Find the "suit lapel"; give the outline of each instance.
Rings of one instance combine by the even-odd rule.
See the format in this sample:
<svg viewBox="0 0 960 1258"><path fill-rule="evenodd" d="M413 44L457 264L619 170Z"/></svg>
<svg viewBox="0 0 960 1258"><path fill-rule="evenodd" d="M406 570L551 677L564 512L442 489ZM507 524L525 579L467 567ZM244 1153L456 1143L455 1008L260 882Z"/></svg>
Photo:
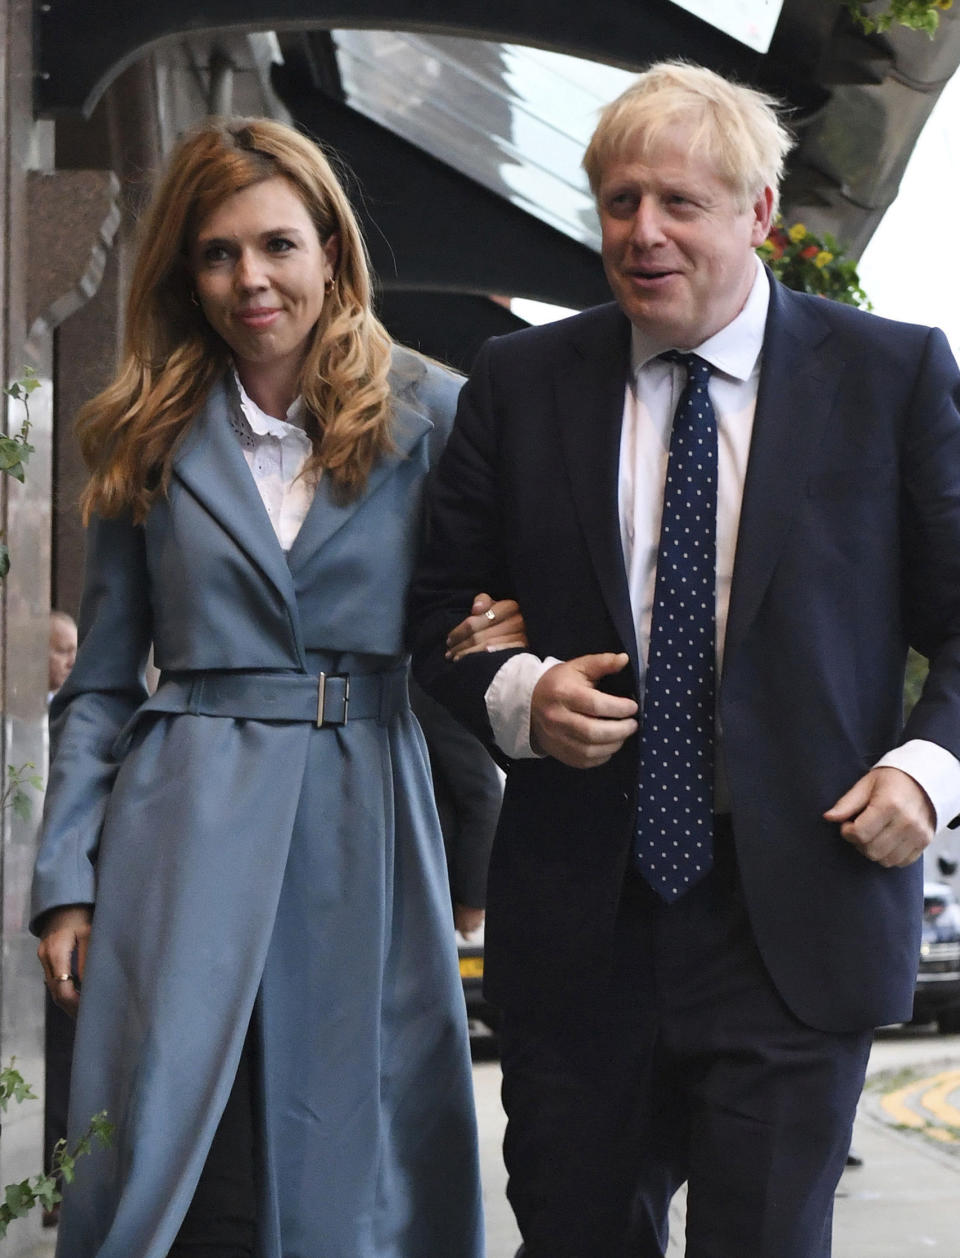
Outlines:
<svg viewBox="0 0 960 1258"><path fill-rule="evenodd" d="M228 533L248 558L276 588L291 609L291 623L297 624L295 591L288 566L230 420L231 408L240 403L224 378L214 386L204 407L191 427L173 463L173 473Z"/></svg>
<svg viewBox="0 0 960 1258"><path fill-rule="evenodd" d="M577 331L573 354L567 355L557 374L556 408L559 417L560 437L576 507L606 606L621 640L639 672L635 631L622 551L618 504L618 470L625 387L629 368L629 323L616 306L611 305L595 320Z"/></svg>
<svg viewBox="0 0 960 1258"><path fill-rule="evenodd" d="M755 418L743 496L724 652L725 663L729 662L753 621L775 568L790 522L806 487L811 459L819 444L841 376L842 363L835 361L827 340L830 327L817 314L815 305L772 283Z"/></svg>

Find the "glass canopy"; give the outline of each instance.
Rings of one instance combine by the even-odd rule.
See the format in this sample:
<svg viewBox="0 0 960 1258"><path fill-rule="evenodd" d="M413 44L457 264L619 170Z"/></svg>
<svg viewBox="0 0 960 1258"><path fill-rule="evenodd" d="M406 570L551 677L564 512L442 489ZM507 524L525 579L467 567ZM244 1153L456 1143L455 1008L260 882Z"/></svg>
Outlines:
<svg viewBox="0 0 960 1258"><path fill-rule="evenodd" d="M584 244L599 250L599 227L580 159L602 106L619 94L635 75L606 65L533 48L454 37L425 37L399 32L337 30L334 37L342 82L349 105L531 214Z"/></svg>

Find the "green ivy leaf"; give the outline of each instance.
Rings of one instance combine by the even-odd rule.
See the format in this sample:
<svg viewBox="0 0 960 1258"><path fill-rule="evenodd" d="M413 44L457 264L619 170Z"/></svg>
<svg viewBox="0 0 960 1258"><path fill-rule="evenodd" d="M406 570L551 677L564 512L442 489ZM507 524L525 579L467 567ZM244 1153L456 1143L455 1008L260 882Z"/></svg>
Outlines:
<svg viewBox="0 0 960 1258"><path fill-rule="evenodd" d="M35 1204L35 1196L29 1180L25 1180L19 1183L14 1183L6 1186L4 1200L6 1208L12 1218L24 1217Z"/></svg>
<svg viewBox="0 0 960 1258"><path fill-rule="evenodd" d="M8 1102L12 1099L19 1104L26 1100L37 1099L30 1086L23 1078L14 1065L15 1058L12 1058L9 1065L0 1069L0 1109L6 1110Z"/></svg>

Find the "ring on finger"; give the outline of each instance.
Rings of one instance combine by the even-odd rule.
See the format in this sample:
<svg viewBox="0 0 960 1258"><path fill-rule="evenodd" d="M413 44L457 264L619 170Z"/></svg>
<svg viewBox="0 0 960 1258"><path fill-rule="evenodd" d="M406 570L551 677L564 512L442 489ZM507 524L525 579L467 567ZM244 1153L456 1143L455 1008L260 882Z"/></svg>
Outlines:
<svg viewBox="0 0 960 1258"><path fill-rule="evenodd" d="M68 982L72 981L72 977L69 973L54 975L54 981L58 983Z"/></svg>
<svg viewBox="0 0 960 1258"><path fill-rule="evenodd" d="M488 608L483 614L488 621L494 622L496 618L496 614L492 608Z"/></svg>

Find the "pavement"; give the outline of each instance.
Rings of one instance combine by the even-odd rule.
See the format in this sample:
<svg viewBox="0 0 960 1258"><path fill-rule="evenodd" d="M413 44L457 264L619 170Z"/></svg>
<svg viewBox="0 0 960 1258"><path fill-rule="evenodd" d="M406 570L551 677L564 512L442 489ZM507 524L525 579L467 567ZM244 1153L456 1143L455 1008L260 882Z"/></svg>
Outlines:
<svg viewBox="0 0 960 1258"><path fill-rule="evenodd" d="M845 1171L836 1195L833 1258L960 1258L960 1036L938 1036L906 1028L880 1033L871 1055L867 1081L855 1126L853 1146L864 1165ZM520 1241L504 1195L505 1179L499 1152L504 1120L498 1101L499 1069L495 1059L476 1062L474 1076L480 1119L481 1157L488 1228L487 1258L512 1258ZM671 1241L666 1258L683 1258L684 1197L679 1193L671 1210ZM49 1235L23 1258L53 1258L53 1236Z"/></svg>

